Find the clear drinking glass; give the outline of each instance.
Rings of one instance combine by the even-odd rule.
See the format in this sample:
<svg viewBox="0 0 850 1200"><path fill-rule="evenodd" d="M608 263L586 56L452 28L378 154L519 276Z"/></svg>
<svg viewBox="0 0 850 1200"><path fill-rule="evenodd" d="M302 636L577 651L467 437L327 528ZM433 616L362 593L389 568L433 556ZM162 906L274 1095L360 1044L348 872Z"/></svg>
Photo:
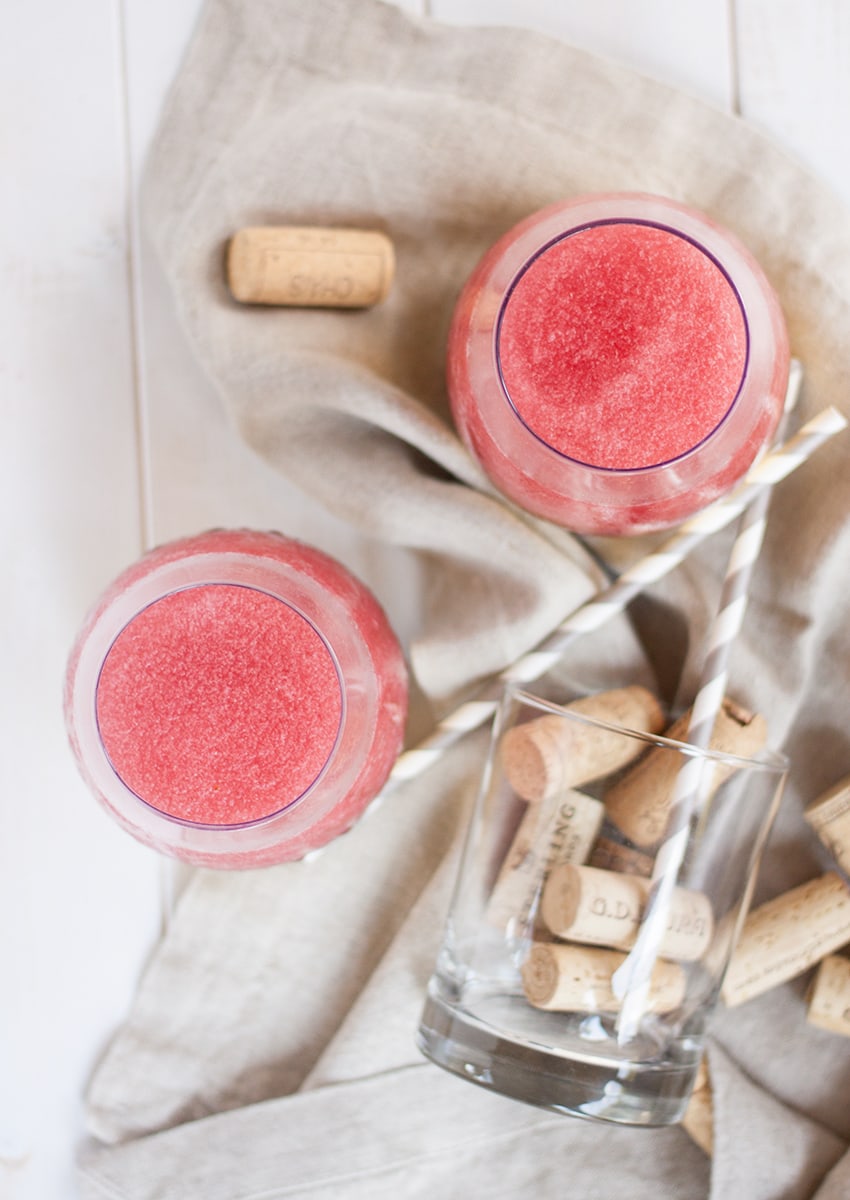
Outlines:
<svg viewBox="0 0 850 1200"><path fill-rule="evenodd" d="M436 968L430 982L418 1036L420 1048L431 1060L464 1078L508 1096L555 1111L634 1125L671 1125L682 1118L704 1048L706 1030L751 894L760 855L778 805L788 763L764 748L743 754L698 750L673 737L649 731L659 726L652 718L636 729L593 713L628 714L622 704L561 706L509 687L500 708ZM691 810L686 851L663 921L663 932L643 1003L619 996L646 905L655 855L663 842L674 784L687 758L701 761L697 802ZM762 741L755 724L733 710L723 715L736 743L745 749Z"/></svg>

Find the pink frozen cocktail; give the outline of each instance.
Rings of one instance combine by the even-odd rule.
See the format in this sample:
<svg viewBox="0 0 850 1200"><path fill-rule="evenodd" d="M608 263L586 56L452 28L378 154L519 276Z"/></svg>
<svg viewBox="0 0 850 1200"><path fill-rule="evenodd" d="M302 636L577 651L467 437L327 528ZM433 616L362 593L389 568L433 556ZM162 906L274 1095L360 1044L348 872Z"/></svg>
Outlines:
<svg viewBox="0 0 850 1200"><path fill-rule="evenodd" d="M763 272L739 241L699 213L664 198L638 194L584 196L538 212L507 233L485 256L463 289L454 314L448 349L448 383L455 421L463 438L498 487L521 507L580 533L633 534L669 526L694 513L737 483L775 432L783 406L789 366L788 337L779 303Z"/></svg>
<svg viewBox="0 0 850 1200"><path fill-rule="evenodd" d="M300 857L347 829L381 788L401 747L407 700L406 674L401 650L375 598L347 570L319 550L279 535L243 531L216 531L161 546L124 572L103 596L80 633L71 656L66 683L66 714L72 745L86 781L116 819L137 838L160 850L196 864L230 867L258 866Z"/></svg>

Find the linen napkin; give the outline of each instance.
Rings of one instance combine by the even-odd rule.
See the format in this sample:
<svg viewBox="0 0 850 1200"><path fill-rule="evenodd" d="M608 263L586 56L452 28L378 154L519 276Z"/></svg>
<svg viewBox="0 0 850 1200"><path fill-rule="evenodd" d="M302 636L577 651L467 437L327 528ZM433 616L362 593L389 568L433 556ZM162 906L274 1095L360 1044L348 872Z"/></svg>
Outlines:
<svg viewBox="0 0 850 1200"><path fill-rule="evenodd" d="M590 559L568 534L524 515L493 493L452 432L445 392L442 357L453 301L480 252L520 217L567 194L607 189L655 191L691 203L736 231L760 260L779 292L806 379L801 418L832 402L850 413L850 216L828 192L743 121L561 43L514 29L454 29L410 17L376 0L209 0L162 117L143 191L145 218L189 340L232 415L235 431L284 475L365 533L417 552L426 591L422 625L409 650L416 681L437 705L530 647L600 582ZM850 1050L845 1041L805 1025L801 981L719 1015L712 1039L716 1150L710 1163L681 1129L630 1131L553 1117L466 1085L419 1059L412 1038L445 913L454 860L487 740L474 737L311 861L241 875L195 872L131 1010L95 1074L88 1097L91 1140L81 1155L79 1180L85 1197L275 1197L562 1196L565 1183L585 1197L836 1198L848 1180ZM848 445L841 437L777 489L730 689L768 717L773 745L784 742L794 768L756 898L782 890L823 869L823 853L801 818L801 806L850 770L850 740L845 730L850 640L845 614L850 548ZM265 222L352 225L384 229L397 246L398 274L388 300L373 310L356 313L241 309L227 296L222 268L223 245L236 228ZM715 604L729 539L718 535L655 592L691 630L683 687L694 687L702 632ZM633 665L639 652L624 622L576 651L580 665ZM646 650L657 663L673 655L668 622L655 620ZM634 558L644 544L607 542L610 559Z"/></svg>

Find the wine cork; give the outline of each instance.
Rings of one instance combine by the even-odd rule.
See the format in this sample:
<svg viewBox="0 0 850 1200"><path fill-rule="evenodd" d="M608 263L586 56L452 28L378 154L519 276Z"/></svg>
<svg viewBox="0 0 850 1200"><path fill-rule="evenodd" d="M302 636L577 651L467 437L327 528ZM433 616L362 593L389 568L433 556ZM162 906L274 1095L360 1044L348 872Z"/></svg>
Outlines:
<svg viewBox="0 0 850 1200"><path fill-rule="evenodd" d="M845 777L806 808L804 817L818 835L837 863L846 874L850 876L850 777Z"/></svg>
<svg viewBox="0 0 850 1200"><path fill-rule="evenodd" d="M689 1102L682 1120L682 1126L696 1144L710 1157L713 1152L713 1096L710 1078L704 1057L700 1063Z"/></svg>
<svg viewBox="0 0 850 1200"><path fill-rule="evenodd" d="M829 955L820 962L808 997L807 1020L811 1024L831 1032L850 1037L850 958L837 955Z"/></svg>
<svg viewBox="0 0 850 1200"><path fill-rule="evenodd" d="M553 869L546 883L541 900L541 915L548 929L558 937L582 943L627 950L634 945L650 886L648 880L635 875L620 874L587 866L563 864ZM710 945L713 929L713 917L710 903L704 894L676 887L671 894L666 926L657 951L662 957L682 961L698 961Z"/></svg>
<svg viewBox="0 0 850 1200"><path fill-rule="evenodd" d="M617 770L633 761L646 748L641 740L599 727L569 720L556 714L548 714L508 730L502 739L501 752L503 768L510 783L520 797L531 802L543 800ZM663 714L657 698L645 688L636 685L604 692L572 702L565 707L568 711L643 732L658 732L663 726Z"/></svg>
<svg viewBox="0 0 850 1200"><path fill-rule="evenodd" d="M383 233L357 229L279 226L243 228L230 239L226 259L227 281L233 297L242 303L302 307L361 308L377 304L387 296L394 274L395 260L392 242Z"/></svg>
<svg viewBox="0 0 850 1200"><path fill-rule="evenodd" d="M628 774L610 788L605 798L608 819L632 842L642 848L653 847L664 837L676 779L685 761L680 753L665 747L659 747L649 752ZM744 757L752 756L765 746L767 735L766 722L762 716L749 713L726 698L723 702L713 729L710 745L712 750ZM730 763L716 762L713 767L706 800L734 773L735 767ZM664 734L668 739L681 740L686 737L690 723L690 714L685 714Z"/></svg>
<svg viewBox="0 0 850 1200"><path fill-rule="evenodd" d="M822 959L850 941L850 889L836 872L828 872L769 901L751 912L746 919L723 984L721 995L727 1006L735 1006L797 976Z"/></svg>
<svg viewBox="0 0 850 1200"><path fill-rule="evenodd" d="M651 876L654 862L654 857L625 843L614 836L608 836L603 825L603 831L597 839L588 862L591 866L624 874L637 875L647 878Z"/></svg>
<svg viewBox="0 0 850 1200"><path fill-rule="evenodd" d="M580 863L586 861L602 823L605 809L601 802L577 790L571 790L558 797L529 806L519 826L496 879L487 908L487 920L512 935L519 933L528 921L543 880L555 863Z"/></svg>
<svg viewBox="0 0 850 1200"><path fill-rule="evenodd" d="M622 1002L614 995L611 985L612 976L625 959L625 955L616 951L566 944L535 943L521 970L524 992L529 1002L536 1007L550 1011L612 1014L619 1011ZM686 982L684 970L676 963L657 960L652 973L646 1011L665 1013L676 1009L684 1001Z"/></svg>

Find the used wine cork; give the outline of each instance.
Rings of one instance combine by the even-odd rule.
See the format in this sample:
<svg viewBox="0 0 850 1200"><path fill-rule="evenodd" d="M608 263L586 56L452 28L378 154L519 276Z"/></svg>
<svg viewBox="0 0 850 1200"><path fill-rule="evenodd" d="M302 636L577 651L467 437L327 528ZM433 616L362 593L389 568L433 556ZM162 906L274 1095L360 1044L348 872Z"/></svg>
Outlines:
<svg viewBox="0 0 850 1200"><path fill-rule="evenodd" d="M549 800L529 806L518 828L495 882L487 909L487 921L514 934L519 932L527 923L543 880L553 865L560 862L579 863L586 861L601 826L604 815L604 807L601 802L575 789Z"/></svg>
<svg viewBox="0 0 850 1200"><path fill-rule="evenodd" d="M820 962L808 997L807 1022L831 1032L850 1037L850 958L838 955L828 955Z"/></svg>
<svg viewBox="0 0 850 1200"><path fill-rule="evenodd" d="M577 942L627 950L634 946L650 885L647 880L639 876L623 874L572 864L562 864L553 869L546 883L541 900L541 915L548 929L558 937ZM713 930L713 916L710 902L704 894L676 887L671 894L666 927L657 951L662 957L682 961L697 961L704 955L710 943Z"/></svg>
<svg viewBox="0 0 850 1200"><path fill-rule="evenodd" d="M688 1106L682 1119L682 1126L696 1144L710 1157L713 1152L713 1096L710 1078L704 1057L700 1063Z"/></svg>
<svg viewBox="0 0 850 1200"><path fill-rule="evenodd" d="M850 941L850 889L836 872L828 872L761 905L747 916L737 945L727 970L721 993L722 998L728 1006L735 1006L797 976L822 959Z"/></svg>
<svg viewBox="0 0 850 1200"><path fill-rule="evenodd" d="M543 800L617 770L633 761L646 748L641 740L599 727L572 721L555 714L548 714L508 730L502 739L501 748L502 763L507 779L520 797L531 802ZM636 685L603 692L573 702L564 707L569 711L642 732L658 732L663 726L663 714L658 699L645 688Z"/></svg>
<svg viewBox="0 0 850 1200"><path fill-rule="evenodd" d="M589 860L589 865L602 869L614 871L624 874L637 875L648 878L653 873L654 857L607 834L603 825L603 831L597 839Z"/></svg>
<svg viewBox="0 0 850 1200"><path fill-rule="evenodd" d="M614 995L611 985L612 976L625 959L625 955L616 951L566 944L535 943L520 971L526 998L535 1007L550 1011L596 1013L617 1013L622 1001ZM684 999L686 982L684 969L676 963L657 960L652 973L646 1011L665 1014L679 1007Z"/></svg>
<svg viewBox="0 0 850 1200"><path fill-rule="evenodd" d="M818 835L837 863L846 874L850 875L850 777L845 777L806 808L804 817Z"/></svg>
<svg viewBox="0 0 850 1200"><path fill-rule="evenodd" d="M681 754L665 747L657 747L649 752L630 772L608 790L605 801L608 818L630 841L642 848L653 847L664 837L676 778L683 765ZM766 722L762 716L748 712L727 698L723 702L712 733L710 748L715 751L749 758L765 746L767 735ZM719 762L714 765L707 797L714 794L736 769L731 764ZM670 727L665 736L673 740L686 738L691 714L686 714Z"/></svg>
<svg viewBox="0 0 850 1200"><path fill-rule="evenodd" d="M308 307L360 308L374 306L386 297L394 277L395 261L393 244L384 233L356 229L287 226L243 228L230 239L226 257L226 275L231 294L239 302L266 305Z"/></svg>

